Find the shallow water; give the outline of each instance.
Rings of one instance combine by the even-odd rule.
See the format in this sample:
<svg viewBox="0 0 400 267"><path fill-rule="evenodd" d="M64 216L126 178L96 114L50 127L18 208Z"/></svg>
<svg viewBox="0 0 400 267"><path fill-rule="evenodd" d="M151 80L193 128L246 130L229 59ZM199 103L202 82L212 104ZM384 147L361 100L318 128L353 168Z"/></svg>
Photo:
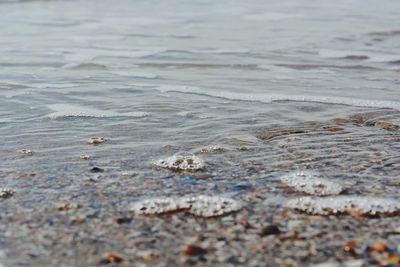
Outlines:
<svg viewBox="0 0 400 267"><path fill-rule="evenodd" d="M324 177L345 184L347 194L398 197L400 161L400 132L374 126L377 120L400 124L400 27L398 23L400 2L395 0L375 1L250 1L133 1L1 1L0 7L0 176L3 187L13 188L17 194L1 204L4 214L46 209L61 199L72 199L92 205L122 206L128 201L149 197L197 193L239 195L257 188L278 202L287 195L278 177L292 171L311 169L320 172ZM197 172L174 172L154 165L158 160L167 158L180 151L194 153L205 161L205 168ZM86 143L90 137L104 137L110 139L106 143L94 146ZM209 153L200 150L213 146L223 148ZM105 171L96 175L90 171L95 165ZM366 117L362 124L350 119L361 115ZM32 149L33 155L22 154L21 149ZM136 173L132 178L121 174L127 171ZM347 122L338 124L335 118L345 118ZM85 160L79 156L88 154L92 158Z"/></svg>

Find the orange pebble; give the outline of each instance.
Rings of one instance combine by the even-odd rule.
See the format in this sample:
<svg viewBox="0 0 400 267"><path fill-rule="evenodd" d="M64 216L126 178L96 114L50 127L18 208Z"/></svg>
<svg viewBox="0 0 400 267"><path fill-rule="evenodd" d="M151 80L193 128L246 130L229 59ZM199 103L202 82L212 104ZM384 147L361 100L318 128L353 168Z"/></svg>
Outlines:
<svg viewBox="0 0 400 267"><path fill-rule="evenodd" d="M343 249L345 249L343 250L350 253L354 253L356 252L356 248L357 246L356 242L352 241L350 241L346 243Z"/></svg>
<svg viewBox="0 0 400 267"><path fill-rule="evenodd" d="M384 252L388 250L387 246L383 243L379 242L377 244L376 242L372 248L373 251L380 252Z"/></svg>

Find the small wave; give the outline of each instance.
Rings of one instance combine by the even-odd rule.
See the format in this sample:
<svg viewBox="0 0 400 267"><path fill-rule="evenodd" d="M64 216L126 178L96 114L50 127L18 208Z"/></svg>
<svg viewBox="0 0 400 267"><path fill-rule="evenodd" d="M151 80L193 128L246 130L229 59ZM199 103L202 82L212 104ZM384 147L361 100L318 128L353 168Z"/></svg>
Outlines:
<svg viewBox="0 0 400 267"><path fill-rule="evenodd" d="M127 116L128 117L143 117L149 115L144 112L139 112L119 113L111 111L101 110L93 108L83 106L68 104L54 104L46 106L50 109L54 111L46 116L52 119L62 119L70 117L94 117L98 118L113 117Z"/></svg>
<svg viewBox="0 0 400 267"><path fill-rule="evenodd" d="M216 90L211 90L199 87L181 86L159 85L154 87L161 92L175 92L197 94L232 100L245 101L251 101L267 103L282 101L311 102L344 105L360 107L383 108L388 108L398 110L400 110L400 101L375 100L346 97L322 96L313 96L274 94L262 94L258 93L250 94L230 92L223 92Z"/></svg>
<svg viewBox="0 0 400 267"><path fill-rule="evenodd" d="M162 68L167 68L186 69L190 68L205 69L237 69L250 70L254 70L263 69L259 67L261 66L260 65L254 64L223 64L201 63L187 63L169 62L171 63L165 62L167 63L140 63L136 65L140 67Z"/></svg>
<svg viewBox="0 0 400 267"><path fill-rule="evenodd" d="M379 70L380 68L374 66L364 65L358 65L360 64L354 65L347 65L327 64L275 64L275 66L289 68L297 70L312 70L324 68L333 69L345 69L366 70Z"/></svg>
<svg viewBox="0 0 400 267"><path fill-rule="evenodd" d="M152 73L139 73L132 71L133 72L127 71L115 71L113 73L122 77L131 77L136 78L151 79L155 79L159 78L159 75Z"/></svg>
<svg viewBox="0 0 400 267"><path fill-rule="evenodd" d="M368 33L368 35L373 36L385 37L398 36L400 35L400 30L391 30L389 31L380 31Z"/></svg>
<svg viewBox="0 0 400 267"><path fill-rule="evenodd" d="M85 62L81 63L73 64L75 63L69 64L67 64L62 67L69 69L74 69L78 70L83 69L98 69L96 70L103 69L107 69L107 66L100 64L88 62L86 64Z"/></svg>
<svg viewBox="0 0 400 267"><path fill-rule="evenodd" d="M318 52L321 58L331 58L344 59L361 60L365 60L370 58L369 56L362 52L354 51L347 51L333 50L323 49Z"/></svg>

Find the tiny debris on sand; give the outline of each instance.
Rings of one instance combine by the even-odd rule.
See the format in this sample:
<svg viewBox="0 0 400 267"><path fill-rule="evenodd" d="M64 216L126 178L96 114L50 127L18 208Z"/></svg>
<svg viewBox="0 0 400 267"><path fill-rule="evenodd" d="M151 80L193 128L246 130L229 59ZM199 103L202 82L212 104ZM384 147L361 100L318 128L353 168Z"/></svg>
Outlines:
<svg viewBox="0 0 400 267"><path fill-rule="evenodd" d="M289 200L286 205L287 207L311 214L323 215L336 214L349 214L355 216L370 216L381 215L394 216L399 214L400 210L400 202L395 199L374 197L362 196L337 196L335 197L317 198L309 197L305 197Z"/></svg>
<svg viewBox="0 0 400 267"><path fill-rule="evenodd" d="M87 142L88 144L92 144L95 145L104 143L108 141L108 139L103 137L94 137L90 138Z"/></svg>
<svg viewBox="0 0 400 267"><path fill-rule="evenodd" d="M318 173L308 171L306 172L296 172L290 173L280 177L281 182L292 188L296 191L306 193L312 195L322 196L329 195L338 195L343 191L343 187L339 184L331 181L327 179L321 177Z"/></svg>
<svg viewBox="0 0 400 267"><path fill-rule="evenodd" d="M84 160L88 160L92 157L90 155L84 154L85 155L81 155L80 158Z"/></svg>
<svg viewBox="0 0 400 267"><path fill-rule="evenodd" d="M209 146L211 147L202 148L200 151L201 154L218 153L223 152L224 150L224 148L219 146Z"/></svg>
<svg viewBox="0 0 400 267"><path fill-rule="evenodd" d="M205 167L203 160L195 155L191 153L187 152L180 152L164 160L160 160L155 163L155 165L175 171L197 171Z"/></svg>

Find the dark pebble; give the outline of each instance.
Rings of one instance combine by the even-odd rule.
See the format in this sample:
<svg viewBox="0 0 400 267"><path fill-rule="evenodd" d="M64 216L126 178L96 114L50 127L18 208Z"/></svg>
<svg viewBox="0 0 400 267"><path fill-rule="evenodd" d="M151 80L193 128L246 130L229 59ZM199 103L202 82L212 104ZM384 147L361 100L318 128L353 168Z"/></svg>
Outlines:
<svg viewBox="0 0 400 267"><path fill-rule="evenodd" d="M104 172L104 169L98 167L94 167L90 169L90 172L95 173L100 173Z"/></svg>
<svg viewBox="0 0 400 267"><path fill-rule="evenodd" d="M264 227L263 227L259 235L263 237L265 236L272 235L276 235L281 233L281 232L278 226L276 225L269 225Z"/></svg>

